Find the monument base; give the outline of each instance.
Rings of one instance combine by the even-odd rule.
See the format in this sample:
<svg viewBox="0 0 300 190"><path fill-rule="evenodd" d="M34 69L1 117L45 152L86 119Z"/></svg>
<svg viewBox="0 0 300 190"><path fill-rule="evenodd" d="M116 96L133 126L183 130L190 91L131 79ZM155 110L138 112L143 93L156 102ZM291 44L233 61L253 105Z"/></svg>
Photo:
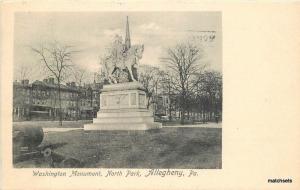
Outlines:
<svg viewBox="0 0 300 190"><path fill-rule="evenodd" d="M100 110L97 114L97 118L93 118L93 123L84 125L84 130L145 130L159 128L163 127L161 123L154 122L153 114L146 108L146 95L143 89L141 84L137 82L130 82L126 83L122 83L109 85L105 85L100 96L100 101L101 103Z"/></svg>

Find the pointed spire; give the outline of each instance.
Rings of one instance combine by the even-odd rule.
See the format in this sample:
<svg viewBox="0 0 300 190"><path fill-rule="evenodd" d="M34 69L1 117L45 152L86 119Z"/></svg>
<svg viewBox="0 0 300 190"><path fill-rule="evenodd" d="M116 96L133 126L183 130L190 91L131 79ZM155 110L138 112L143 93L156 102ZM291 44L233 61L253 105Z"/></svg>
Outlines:
<svg viewBox="0 0 300 190"><path fill-rule="evenodd" d="M130 49L131 45L130 37L129 24L128 16L127 16L126 31L125 44L125 48L126 50Z"/></svg>

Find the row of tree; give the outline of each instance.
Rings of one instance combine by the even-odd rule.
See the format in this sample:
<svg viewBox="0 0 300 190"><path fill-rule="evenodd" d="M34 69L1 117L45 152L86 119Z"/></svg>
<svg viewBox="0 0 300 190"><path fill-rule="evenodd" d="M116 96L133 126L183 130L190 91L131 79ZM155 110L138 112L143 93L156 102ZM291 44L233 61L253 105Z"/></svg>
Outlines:
<svg viewBox="0 0 300 190"><path fill-rule="evenodd" d="M168 96L170 101L169 106L169 119L173 115L172 112L179 112L182 124L194 114L199 114L208 121L214 117L218 117L222 111L222 76L220 72L209 70L202 60L204 53L203 49L196 44L188 42L185 43L179 43L173 47L168 48L161 60L164 66L163 68L158 68L150 66L140 66L139 73L139 80L144 86L148 98L147 107L149 108L152 103L155 103L155 95L163 93ZM85 72L84 70L76 68L72 61L72 54L76 52L69 46L64 46L57 43L33 48L31 49L37 55L46 71L56 78L58 86L58 90L60 109L61 111L61 104L60 89L62 81L64 81L66 77L70 77L70 72L73 73L78 84L81 85ZM100 71L99 75L102 80L105 76ZM60 125L62 124L62 117L60 117ZM62 115L60 110L60 116Z"/></svg>
<svg viewBox="0 0 300 190"><path fill-rule="evenodd" d="M148 98L148 102L147 106L149 107L151 103L155 103L155 95L164 93L163 94L167 95L170 101L168 111L170 121L172 117L172 112L180 112L180 120L182 124L196 114L202 116L203 120L219 119L220 115L222 112L222 77L221 73L216 71L207 69L205 64L202 62L203 52L201 47L191 43L181 43L167 50L165 56L161 58L162 63L166 63L164 68L160 69L155 67L147 66L140 67L139 81L144 85Z"/></svg>

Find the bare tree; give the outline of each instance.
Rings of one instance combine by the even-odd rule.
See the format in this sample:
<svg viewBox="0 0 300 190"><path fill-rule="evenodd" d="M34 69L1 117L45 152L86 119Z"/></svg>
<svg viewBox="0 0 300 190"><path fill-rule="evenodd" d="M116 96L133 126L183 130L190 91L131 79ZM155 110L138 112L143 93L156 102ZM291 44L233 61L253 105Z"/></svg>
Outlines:
<svg viewBox="0 0 300 190"><path fill-rule="evenodd" d="M107 67L106 69L107 65L103 62L105 62L104 58L99 56L99 60L100 68L98 71L97 73L96 71L96 80L101 83L105 84L109 84L109 82L107 78Z"/></svg>
<svg viewBox="0 0 300 190"><path fill-rule="evenodd" d="M77 87L78 92L76 96L76 119L77 121L80 117L80 109L79 107L81 94L82 92L82 84L85 80L87 76L87 71L84 69L78 66L73 66L72 69L72 73L73 77L72 78L72 82L76 82L75 83Z"/></svg>
<svg viewBox="0 0 300 190"><path fill-rule="evenodd" d="M140 67L139 81L141 82L145 90L147 98L147 108L148 110L151 104L154 101L153 98L156 94L157 95L159 81L160 81L161 72L158 68L147 65L148 66L144 65Z"/></svg>
<svg viewBox="0 0 300 190"><path fill-rule="evenodd" d="M27 66L24 65L26 64L22 64L22 65L18 67L18 76L17 74L18 79L22 81L22 80L29 79L29 75L30 76L32 72L31 73L31 68Z"/></svg>
<svg viewBox="0 0 300 190"><path fill-rule="evenodd" d="M167 94L168 100L168 117L170 122L172 119L172 110L174 106L172 105L176 102L174 101L173 101L176 97L176 95L173 90L171 85L172 83L172 77L167 73L163 73L163 75L161 77L161 82L160 80L162 90L164 94Z"/></svg>
<svg viewBox="0 0 300 190"><path fill-rule="evenodd" d="M73 66L72 70L73 80L76 84L78 86L82 86L82 82L85 80L87 75L87 71L86 70L82 68L77 66Z"/></svg>
<svg viewBox="0 0 300 190"><path fill-rule="evenodd" d="M188 43L182 43L178 44L174 47L168 49L165 57L161 58L161 61L167 63L167 67L169 71L170 76L172 76L172 86L178 93L180 97L180 107L181 123L184 124L185 115L188 107L188 103L189 97L193 91L196 86L195 81L195 76L203 71L205 65L202 63L200 61L203 55L203 52L201 48L191 43L187 42Z"/></svg>
<svg viewBox="0 0 300 190"><path fill-rule="evenodd" d="M47 71L49 71L52 76L54 76L57 82L58 87L59 105L59 125L62 126L62 112L61 91L61 84L67 75L69 68L73 65L71 59L71 47L69 46L62 45L58 43L54 43L54 44L41 45L40 47L36 48L31 48L34 53L36 53L39 57L42 64L43 64Z"/></svg>
<svg viewBox="0 0 300 190"><path fill-rule="evenodd" d="M219 113L221 113L222 109L222 76L220 72L215 71L211 70L207 70L209 71L206 71L200 75L199 76L199 81L197 89L197 95L199 98L199 100L205 100L202 103L203 110L202 111L208 113L206 114L205 114L208 120L212 120L213 115L219 117Z"/></svg>

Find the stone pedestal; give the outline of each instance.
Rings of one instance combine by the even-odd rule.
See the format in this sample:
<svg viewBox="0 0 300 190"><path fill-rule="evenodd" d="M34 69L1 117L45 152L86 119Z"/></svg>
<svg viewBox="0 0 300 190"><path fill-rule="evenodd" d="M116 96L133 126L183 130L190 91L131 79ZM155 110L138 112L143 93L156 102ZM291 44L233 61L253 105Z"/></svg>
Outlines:
<svg viewBox="0 0 300 190"><path fill-rule="evenodd" d="M84 130L144 130L162 127L161 123L154 122L153 114L146 108L147 100L146 95L141 84L138 82L129 82L125 83L122 83L107 85L104 86L102 91L100 95L100 110L97 114L97 118L94 118L92 124L84 124Z"/></svg>

